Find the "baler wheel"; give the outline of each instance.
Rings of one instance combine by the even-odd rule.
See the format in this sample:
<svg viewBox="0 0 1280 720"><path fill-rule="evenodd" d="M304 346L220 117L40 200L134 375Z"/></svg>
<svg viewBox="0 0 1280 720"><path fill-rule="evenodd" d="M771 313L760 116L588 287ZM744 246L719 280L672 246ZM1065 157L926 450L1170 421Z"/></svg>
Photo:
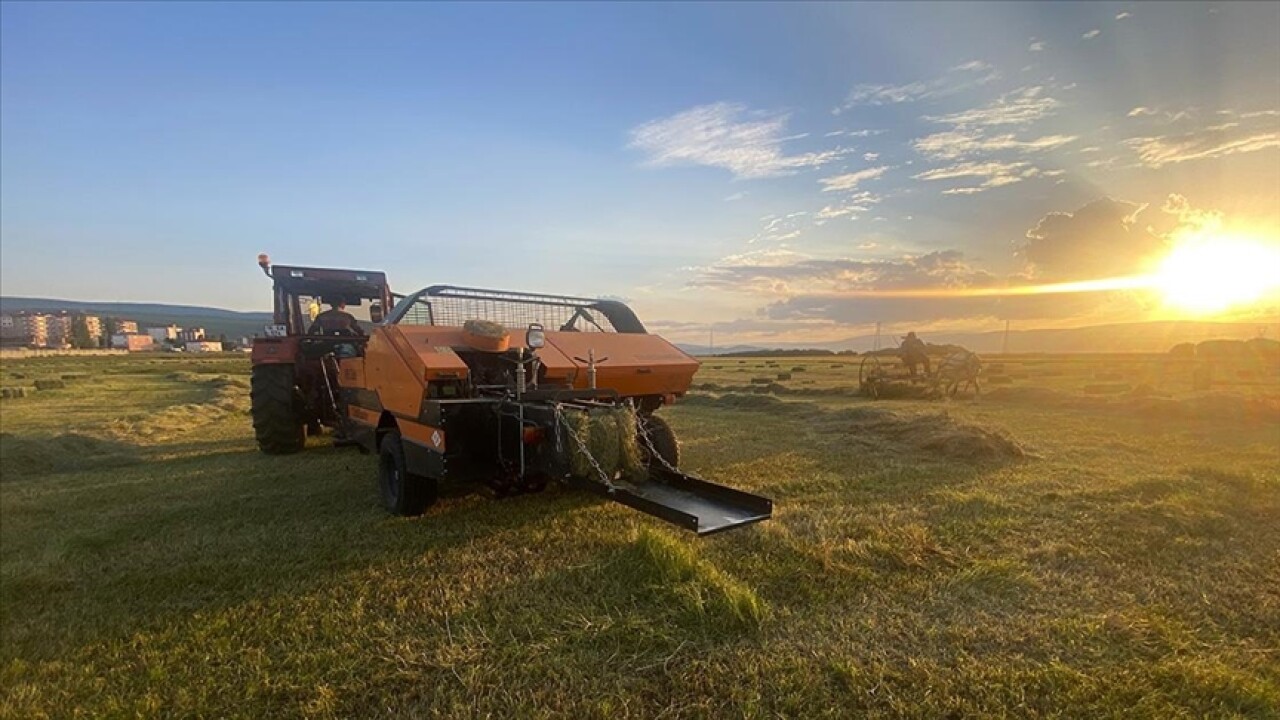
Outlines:
<svg viewBox="0 0 1280 720"><path fill-rule="evenodd" d="M254 366L251 377L251 410L256 439L261 451L268 454L287 454L301 451L305 445L306 424L301 417L301 404L296 386L293 366L280 364Z"/></svg>
<svg viewBox="0 0 1280 720"><path fill-rule="evenodd" d="M659 465L664 463L674 469L679 466L679 444L675 433L665 419L653 414L642 415L639 419L641 433L649 438L647 443L642 435L639 444L646 465L652 464L654 451L660 459Z"/></svg>
<svg viewBox="0 0 1280 720"><path fill-rule="evenodd" d="M437 485L434 479L409 473L406 465L401 438L398 432L393 430L386 433L379 446L379 462L378 471L379 487L384 505L389 512L403 516L419 516L437 499Z"/></svg>

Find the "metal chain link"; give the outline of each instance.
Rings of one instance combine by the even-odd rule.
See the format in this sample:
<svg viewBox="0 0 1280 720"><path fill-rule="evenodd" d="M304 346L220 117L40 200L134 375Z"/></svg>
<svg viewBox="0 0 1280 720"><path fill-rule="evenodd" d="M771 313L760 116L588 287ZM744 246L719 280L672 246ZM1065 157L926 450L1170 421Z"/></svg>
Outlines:
<svg viewBox="0 0 1280 720"><path fill-rule="evenodd" d="M617 490L617 486L613 484L612 479L605 472L599 463L590 452L580 437L564 422L561 404L555 404L554 409L554 414L557 430L557 449L560 450L560 435L563 428L577 445L580 452L584 454L590 464L599 475L603 483L611 493Z"/></svg>
<svg viewBox="0 0 1280 720"><path fill-rule="evenodd" d="M666 468L672 472L679 473L678 469L672 465L659 453L654 445L646 427L642 417L637 413L637 425L638 435L644 442L649 451L651 458L657 458Z"/></svg>

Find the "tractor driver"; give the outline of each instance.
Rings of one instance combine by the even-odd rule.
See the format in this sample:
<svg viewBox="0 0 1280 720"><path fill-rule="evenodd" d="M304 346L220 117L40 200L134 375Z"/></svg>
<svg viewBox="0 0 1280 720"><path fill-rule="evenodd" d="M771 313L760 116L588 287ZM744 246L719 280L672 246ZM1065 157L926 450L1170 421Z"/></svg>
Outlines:
<svg viewBox="0 0 1280 720"><path fill-rule="evenodd" d="M308 333L315 335L341 335L364 336L364 332L353 315L345 311L346 303L345 299L341 297L325 297L323 303L330 305L330 309L320 313L310 327Z"/></svg>

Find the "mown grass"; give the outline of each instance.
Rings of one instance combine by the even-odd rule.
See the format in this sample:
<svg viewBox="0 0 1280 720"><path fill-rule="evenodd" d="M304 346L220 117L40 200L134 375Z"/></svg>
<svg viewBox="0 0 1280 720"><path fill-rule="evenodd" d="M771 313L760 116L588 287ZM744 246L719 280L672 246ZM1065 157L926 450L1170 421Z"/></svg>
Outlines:
<svg viewBox="0 0 1280 720"><path fill-rule="evenodd" d="M1093 408L976 401L870 403L845 394L779 395L788 407L756 402L692 401L665 411L683 438L684 465L713 479L774 497L776 518L762 525L700 540L616 505L563 490L500 501L454 491L421 519L388 518L377 504L372 459L317 439L301 456L268 458L255 452L237 389L248 368L242 358L48 358L3 362L4 383L84 371L89 378L0 404L0 707L1 716L424 717L1273 717L1280 713L1280 425L1259 417L1159 417ZM915 417L936 430L940 410L952 424L978 427L1018 442L1030 457L953 456L903 440ZM828 359L785 359L794 387L839 387L850 382ZM66 446L65 434L92 439L50 466L11 451ZM1050 380L1093 377L1092 360L1058 358ZM735 361L710 360L700 381L726 383ZM166 418L160 431L128 433L150 418ZM748 360L746 377L766 372L765 360ZM102 465L101 454L127 454L131 462Z"/></svg>

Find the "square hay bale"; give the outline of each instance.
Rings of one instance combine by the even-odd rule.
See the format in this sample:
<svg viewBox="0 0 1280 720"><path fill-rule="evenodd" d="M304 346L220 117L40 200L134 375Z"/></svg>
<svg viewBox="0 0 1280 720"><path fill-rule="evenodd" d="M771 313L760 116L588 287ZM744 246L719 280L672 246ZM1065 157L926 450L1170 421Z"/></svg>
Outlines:
<svg viewBox="0 0 1280 720"><path fill-rule="evenodd" d="M41 391L56 389L61 389L66 387L66 383L62 380L58 379L49 379L47 380L35 380L35 386L36 390Z"/></svg>
<svg viewBox="0 0 1280 720"><path fill-rule="evenodd" d="M791 368L791 372L795 373L796 372L805 372L807 367L803 366L797 366Z"/></svg>
<svg viewBox="0 0 1280 720"><path fill-rule="evenodd" d="M786 372L781 372L776 375L778 380L792 380L792 373Z"/></svg>

